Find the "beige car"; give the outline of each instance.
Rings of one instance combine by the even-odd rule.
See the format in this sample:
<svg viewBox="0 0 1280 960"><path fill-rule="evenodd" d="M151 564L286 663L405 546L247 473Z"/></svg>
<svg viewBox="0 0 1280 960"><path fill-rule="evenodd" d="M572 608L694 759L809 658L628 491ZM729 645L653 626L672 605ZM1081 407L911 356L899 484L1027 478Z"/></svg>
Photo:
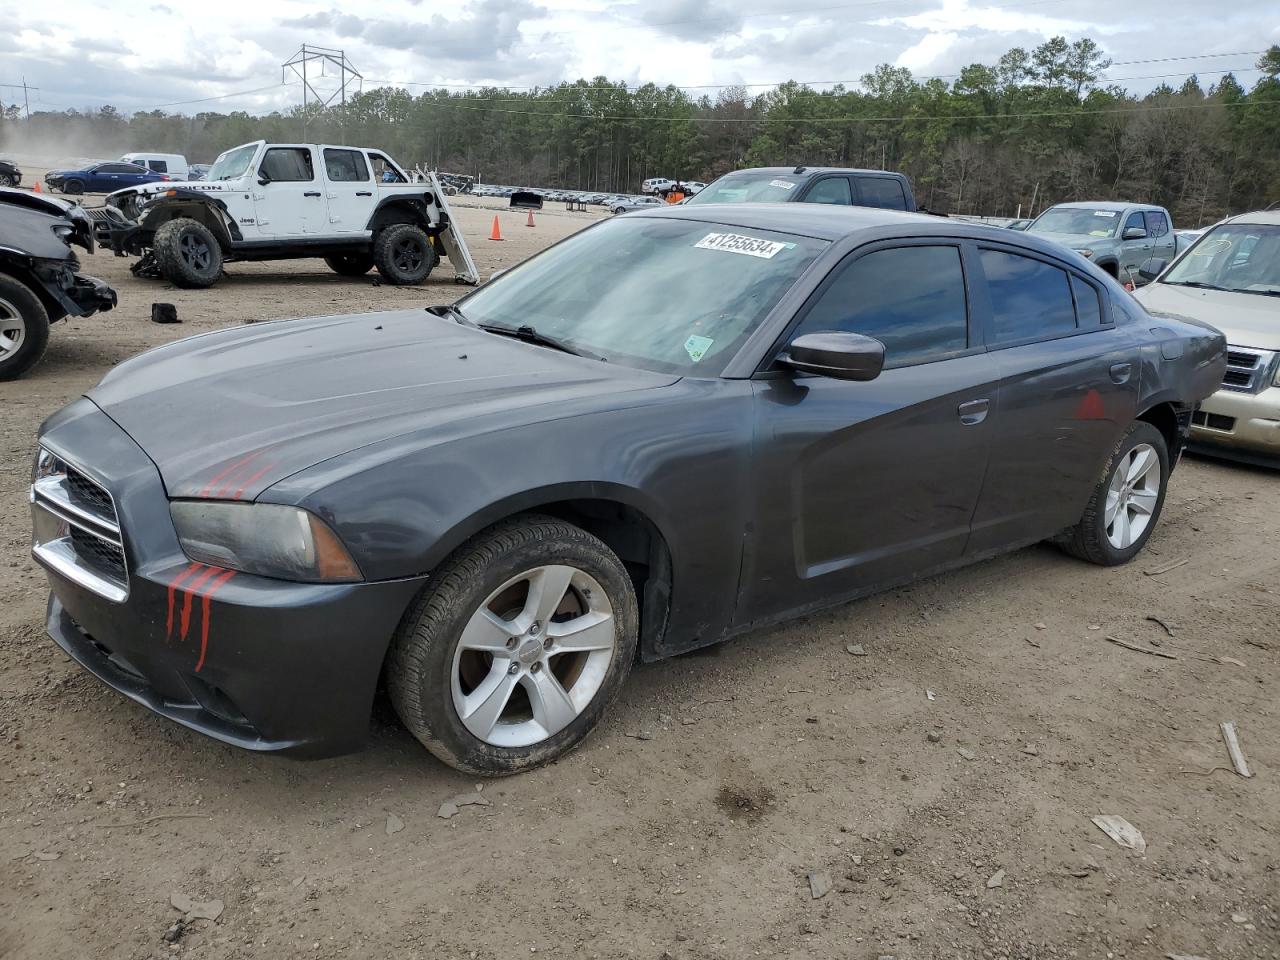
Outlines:
<svg viewBox="0 0 1280 960"><path fill-rule="evenodd" d="M1194 417L1191 438L1193 448L1251 462L1280 466L1280 210L1251 213L1229 218L1206 231L1193 246L1167 266L1158 261L1148 262L1143 271L1154 280L1133 294L1149 311L1176 315L1209 323L1223 332L1228 340L1228 365L1221 389L1205 401Z"/></svg>

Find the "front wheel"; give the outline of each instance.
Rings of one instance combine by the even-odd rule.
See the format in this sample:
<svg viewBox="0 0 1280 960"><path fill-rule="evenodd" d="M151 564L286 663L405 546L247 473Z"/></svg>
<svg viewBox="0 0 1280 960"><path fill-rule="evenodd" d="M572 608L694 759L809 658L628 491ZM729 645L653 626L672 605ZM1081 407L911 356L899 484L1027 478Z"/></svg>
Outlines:
<svg viewBox="0 0 1280 960"><path fill-rule="evenodd" d="M215 235L203 224L191 218L177 218L164 224L154 233L153 248L157 265L162 275L176 286L183 288L205 288L210 286L220 277L222 266L222 252Z"/></svg>
<svg viewBox="0 0 1280 960"><path fill-rule="evenodd" d="M14 380L21 376L40 360L47 346L50 322L47 311L33 291L15 278L0 274L0 381Z"/></svg>
<svg viewBox="0 0 1280 960"><path fill-rule="evenodd" d="M8 187L14 187L18 186L18 178L12 174L4 173L0 175L0 185Z"/></svg>
<svg viewBox="0 0 1280 960"><path fill-rule="evenodd" d="M574 525L546 516L527 516L499 524L469 541L441 566L401 624L387 662L387 682L393 704L405 725L437 758L464 772L491 776L508 775L555 759L579 744L596 725L628 675L638 640L638 612L632 583L621 561L602 541Z"/></svg>
<svg viewBox="0 0 1280 960"><path fill-rule="evenodd" d="M1065 534L1060 544L1067 552L1081 559L1108 566L1126 563L1141 550L1153 532L1163 506L1170 468L1167 444L1162 433L1149 423L1139 421L1131 425L1121 439L1088 503L1080 522Z"/></svg>
<svg viewBox="0 0 1280 960"><path fill-rule="evenodd" d="M67 180L63 185L62 190L65 194L74 195L78 195L83 193L85 189L85 185L82 181L75 179Z"/></svg>
<svg viewBox="0 0 1280 960"><path fill-rule="evenodd" d="M431 239L422 228L414 224L400 223L385 227L377 236L374 243L374 262L380 275L390 283L398 285L411 285L423 282L435 264L436 256Z"/></svg>

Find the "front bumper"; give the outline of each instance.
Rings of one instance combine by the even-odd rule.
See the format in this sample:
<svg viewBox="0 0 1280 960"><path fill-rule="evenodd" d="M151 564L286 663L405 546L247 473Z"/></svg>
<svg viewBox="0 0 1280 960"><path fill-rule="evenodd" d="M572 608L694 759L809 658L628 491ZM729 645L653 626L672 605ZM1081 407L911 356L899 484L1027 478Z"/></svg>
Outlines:
<svg viewBox="0 0 1280 960"><path fill-rule="evenodd" d="M127 584L124 599L112 599L44 559L51 589L46 628L66 653L109 686L159 714L223 742L251 750L327 757L359 748L367 733L371 706L387 645L421 580L352 584L295 584L192 564L181 552L168 515L168 502L158 472L133 441L88 400L80 400L52 419L41 439L112 495L124 549Z"/></svg>
<svg viewBox="0 0 1280 960"><path fill-rule="evenodd" d="M1220 390L1204 401L1194 418L1191 435L1192 449L1255 462L1280 464L1280 387L1270 387L1257 394Z"/></svg>

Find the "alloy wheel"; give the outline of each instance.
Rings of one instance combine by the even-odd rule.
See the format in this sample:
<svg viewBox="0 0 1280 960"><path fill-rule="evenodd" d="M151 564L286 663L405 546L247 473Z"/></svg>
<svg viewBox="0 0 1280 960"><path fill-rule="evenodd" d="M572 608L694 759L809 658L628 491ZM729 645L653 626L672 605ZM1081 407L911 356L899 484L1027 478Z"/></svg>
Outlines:
<svg viewBox="0 0 1280 960"><path fill-rule="evenodd" d="M416 272L422 265L424 258L421 245L416 238L407 237L396 243L393 253L393 259L397 269L408 274Z"/></svg>
<svg viewBox="0 0 1280 960"><path fill-rule="evenodd" d="M0 299L0 362L7 360L15 354L21 347L26 337L26 324L21 314L13 304L4 299Z"/></svg>
<svg viewBox="0 0 1280 960"><path fill-rule="evenodd" d="M1162 474L1159 456L1152 445L1144 443L1136 446L1126 453L1117 464L1108 487L1104 520L1108 540L1113 547L1121 550L1129 548L1143 536L1150 524L1159 499Z"/></svg>
<svg viewBox="0 0 1280 960"><path fill-rule="evenodd" d="M195 269L203 271L208 269L211 261L211 253L207 243L198 236L189 233L182 236L180 242L180 252L183 260Z"/></svg>
<svg viewBox="0 0 1280 960"><path fill-rule="evenodd" d="M592 576L573 566L548 564L520 573L493 591L469 619L456 646L451 674L452 700L458 716L470 734L490 745L510 748L527 747L553 737L574 721L588 706L604 684L617 644L614 610L604 589Z"/></svg>

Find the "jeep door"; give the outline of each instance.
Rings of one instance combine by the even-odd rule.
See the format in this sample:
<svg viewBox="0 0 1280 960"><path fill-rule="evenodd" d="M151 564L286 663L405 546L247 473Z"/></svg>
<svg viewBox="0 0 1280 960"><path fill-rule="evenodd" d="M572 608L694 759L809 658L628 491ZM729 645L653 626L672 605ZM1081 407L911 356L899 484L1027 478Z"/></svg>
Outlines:
<svg viewBox="0 0 1280 960"><path fill-rule="evenodd" d="M253 195L257 225L264 238L316 237L329 233L327 208L323 184L317 174L312 147L305 146L273 147L267 149L259 164Z"/></svg>
<svg viewBox="0 0 1280 960"><path fill-rule="evenodd" d="M739 623L767 620L803 607L861 593L958 561L967 542L991 444L998 375L981 342L981 331L967 295L968 257L960 240L891 240L856 250L834 269L805 305L782 345L805 333L835 330L870 335L885 344L886 368L874 381L857 382L796 373L776 363L756 375L754 390L756 500L743 568Z"/></svg>
<svg viewBox="0 0 1280 960"><path fill-rule="evenodd" d="M366 233L376 203L373 178L364 152L356 149L326 146L321 148L328 210L328 226L330 232L339 234Z"/></svg>

